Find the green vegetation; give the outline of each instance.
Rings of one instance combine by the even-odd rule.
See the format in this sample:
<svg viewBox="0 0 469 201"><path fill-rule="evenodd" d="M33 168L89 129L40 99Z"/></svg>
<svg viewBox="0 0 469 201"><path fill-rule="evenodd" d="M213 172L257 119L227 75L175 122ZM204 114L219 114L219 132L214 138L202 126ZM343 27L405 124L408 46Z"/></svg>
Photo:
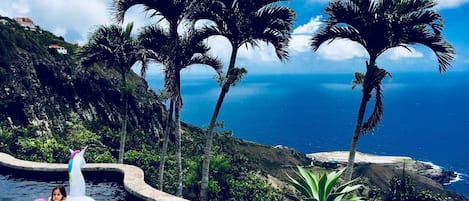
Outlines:
<svg viewBox="0 0 469 201"><path fill-rule="evenodd" d="M299 166L297 175L299 178L299 180L289 177L290 179L289 183L297 190L302 194L301 198L292 197L293 200L318 201L340 201L344 200L351 201L360 201L361 198L350 194L363 186L359 185L351 185L355 180L350 181L343 184L337 187L335 187L340 177L345 169L338 171L334 171L318 175Z"/></svg>
<svg viewBox="0 0 469 201"><path fill-rule="evenodd" d="M401 176L395 176L390 179L389 184L389 189L387 193L385 201L447 201L452 200L447 197L440 194L431 192L432 191L425 190L418 193L417 192L414 181L410 176L406 175L404 169Z"/></svg>
<svg viewBox="0 0 469 201"><path fill-rule="evenodd" d="M11 154L26 160L46 162L57 163L65 163L68 161L69 149L79 149L89 144L93 148L89 150L87 160L91 162L116 162L111 153L111 148L104 144L103 136L98 135L94 132L92 132L83 126L77 115L72 115L72 120L66 123L66 133L49 135L45 135L37 130L37 128L31 126L27 128L17 127L10 128L6 127L2 127L2 132L0 132L0 151Z"/></svg>
<svg viewBox="0 0 469 201"><path fill-rule="evenodd" d="M122 81L121 92L122 108L121 113L122 117L121 122L121 132L119 153L118 162L122 164L124 159L125 141L127 133L128 109L129 94L130 92L127 82L126 75L130 72L133 65L139 61L145 64L147 61L145 52L138 39L132 37L133 23L130 23L124 28L117 25L103 26L99 27L92 35L89 42L83 47L81 53L83 56L82 62L84 66L88 67L96 63L101 63L103 62L108 66L117 70L120 74Z"/></svg>
<svg viewBox="0 0 469 201"><path fill-rule="evenodd" d="M117 155L119 134L106 127L98 126L94 123L81 122L75 114L73 119L67 123L65 132L53 134L52 136L43 136L32 127L26 128L16 127L12 128L5 126L1 127L0 134L0 151L11 154L22 159L43 162L66 163L69 155L69 149L79 149L85 145L89 145L86 158L88 163L101 162L117 162ZM279 189L273 188L259 173L262 165L245 150L241 151L238 145L240 141L225 135L216 135L214 148L216 152L212 157L212 171L208 193L214 201L235 200L284 200L286 193ZM201 173L201 165L203 150L200 144L204 142L203 133L198 129L188 126L184 126L182 141L185 145L181 152L185 156L183 161L185 186L184 191L185 198L191 200L198 200L198 196ZM160 160L158 153L159 142L153 142L140 133L130 132L127 141L128 147L133 147L125 152L126 163L138 166L144 170L146 182L153 186L158 186L158 167ZM173 192L177 189L176 164L174 145L174 136L172 136L167 161L168 167L165 173L165 185L168 192Z"/></svg>

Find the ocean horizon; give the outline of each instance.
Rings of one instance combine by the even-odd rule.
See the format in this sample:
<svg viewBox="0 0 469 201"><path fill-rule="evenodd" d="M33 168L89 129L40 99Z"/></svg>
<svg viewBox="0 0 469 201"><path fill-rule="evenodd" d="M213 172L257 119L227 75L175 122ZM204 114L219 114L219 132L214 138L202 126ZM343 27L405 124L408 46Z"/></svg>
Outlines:
<svg viewBox="0 0 469 201"><path fill-rule="evenodd" d="M224 122L225 130L231 130L235 137L267 145L283 145L307 153L347 150L348 152L361 98L361 86L351 90L353 74L314 74L280 75L248 75L235 87L232 87L225 98L218 120ZM469 143L469 72L450 72L443 74L436 72L410 73L394 73L392 79L383 80L384 100L384 117L374 133L359 138L357 151L378 155L409 156L416 160L430 162L447 170L455 171L461 174L459 180L445 187L469 198L469 158L468 151L464 149ZM184 103L181 116L183 121L203 128L207 127L220 90L216 81L207 76L206 78L197 78L183 79L181 89ZM147 80L151 89L158 91L162 86L162 78L149 76ZM368 104L367 113L371 112L374 104Z"/></svg>

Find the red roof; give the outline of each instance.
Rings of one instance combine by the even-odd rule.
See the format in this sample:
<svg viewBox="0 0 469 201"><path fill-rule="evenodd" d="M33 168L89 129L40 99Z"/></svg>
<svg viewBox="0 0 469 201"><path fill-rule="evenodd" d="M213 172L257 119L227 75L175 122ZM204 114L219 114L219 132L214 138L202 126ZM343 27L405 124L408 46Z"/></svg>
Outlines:
<svg viewBox="0 0 469 201"><path fill-rule="evenodd" d="M15 18L17 23L21 25L34 25L34 23L32 21L29 17L17 17Z"/></svg>
<svg viewBox="0 0 469 201"><path fill-rule="evenodd" d="M63 47L56 44L51 44L47 47L52 48L58 49L56 48L61 48Z"/></svg>

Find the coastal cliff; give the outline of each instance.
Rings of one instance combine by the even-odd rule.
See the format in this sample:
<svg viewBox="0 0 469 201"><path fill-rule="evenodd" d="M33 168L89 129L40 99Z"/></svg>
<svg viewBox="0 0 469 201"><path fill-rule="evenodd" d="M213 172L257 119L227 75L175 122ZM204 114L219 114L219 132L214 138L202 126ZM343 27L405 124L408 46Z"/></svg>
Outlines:
<svg viewBox="0 0 469 201"><path fill-rule="evenodd" d="M70 119L70 114L77 114L84 122L100 122L114 128L118 128L121 121L121 113L122 103L121 96L122 90L120 77L116 70L97 65L86 69L79 64L80 59L77 55L78 46L66 43L63 39L45 31L38 32L26 31L12 22L8 24L0 24L0 49L2 53L0 65L0 84L1 88L0 99L0 121L10 126L19 125L26 127L33 126L37 131L47 135L53 132L62 132L66 121ZM129 74L129 79L132 84L132 91L129 103L129 126L142 132L159 135L161 130L165 113L164 107L154 92L148 89L147 83L135 74ZM50 44L60 44L68 48L68 54L59 54L46 47Z"/></svg>

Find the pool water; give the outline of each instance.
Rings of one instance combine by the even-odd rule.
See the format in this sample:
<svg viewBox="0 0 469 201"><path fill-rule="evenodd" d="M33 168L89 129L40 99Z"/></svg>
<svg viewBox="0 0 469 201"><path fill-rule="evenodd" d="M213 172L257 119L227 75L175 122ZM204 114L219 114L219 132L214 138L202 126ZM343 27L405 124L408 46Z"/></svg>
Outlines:
<svg viewBox="0 0 469 201"><path fill-rule="evenodd" d="M31 201L37 198L42 198L47 199L51 194L51 190L57 185L64 185L68 194L69 192L69 188L68 181L61 180L57 181L47 181L37 180L18 178L18 175L2 175L3 173L0 176L0 201ZM107 181L86 181L86 195L98 201L116 201L135 200L128 195L122 185L113 181Z"/></svg>

